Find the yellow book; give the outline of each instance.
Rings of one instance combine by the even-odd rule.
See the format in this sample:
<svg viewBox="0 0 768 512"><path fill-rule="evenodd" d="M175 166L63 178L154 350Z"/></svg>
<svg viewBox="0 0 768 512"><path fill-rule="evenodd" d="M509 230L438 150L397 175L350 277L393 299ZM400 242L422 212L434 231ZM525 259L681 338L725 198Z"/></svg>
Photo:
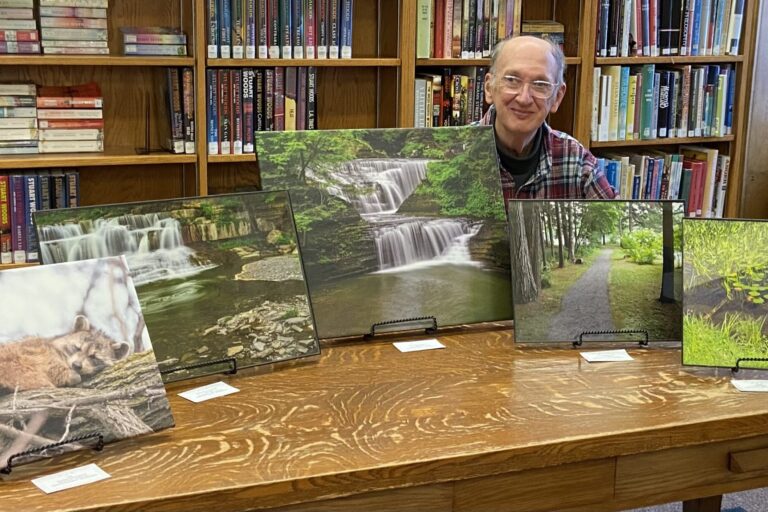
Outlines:
<svg viewBox="0 0 768 512"><path fill-rule="evenodd" d="M603 66L603 74L611 77L611 87L609 99L609 115L608 136L607 140L612 141L618 140L619 109L621 76L621 66Z"/></svg>
<svg viewBox="0 0 768 512"><path fill-rule="evenodd" d="M637 75L630 74L629 78L628 97L626 117L626 133L625 140L634 140L634 123L636 108Z"/></svg>

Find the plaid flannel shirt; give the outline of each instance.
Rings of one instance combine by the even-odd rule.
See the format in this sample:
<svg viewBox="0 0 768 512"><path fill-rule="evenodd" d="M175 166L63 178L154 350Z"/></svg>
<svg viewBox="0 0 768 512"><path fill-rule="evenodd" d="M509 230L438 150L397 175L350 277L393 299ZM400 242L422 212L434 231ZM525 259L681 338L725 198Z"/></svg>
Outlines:
<svg viewBox="0 0 768 512"><path fill-rule="evenodd" d="M598 169L596 159L579 141L565 133L552 129L545 122L538 167L525 184L517 188L510 172L503 168L499 159L499 166L505 204L511 199L613 199L618 197L616 191L609 183L603 171ZM492 105L478 124L493 126L495 120L495 109Z"/></svg>

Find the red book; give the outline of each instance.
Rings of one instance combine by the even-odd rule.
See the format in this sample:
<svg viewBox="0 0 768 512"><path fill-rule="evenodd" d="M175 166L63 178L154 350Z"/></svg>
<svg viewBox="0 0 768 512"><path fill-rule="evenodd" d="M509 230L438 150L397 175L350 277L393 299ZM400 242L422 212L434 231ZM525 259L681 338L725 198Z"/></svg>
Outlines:
<svg viewBox="0 0 768 512"><path fill-rule="evenodd" d="M38 122L38 128L43 129L86 129L90 128L99 129L104 129L104 119L40 119Z"/></svg>
<svg viewBox="0 0 768 512"><path fill-rule="evenodd" d="M99 85L93 81L89 83L75 86L43 86L38 88L37 99L37 108L103 108L102 94Z"/></svg>
<svg viewBox="0 0 768 512"><path fill-rule="evenodd" d="M657 10L658 0L649 0L649 45L651 49L651 56L658 56L659 54L657 38Z"/></svg>
<svg viewBox="0 0 768 512"><path fill-rule="evenodd" d="M39 40L38 34L37 30L0 30L0 41L13 41L38 42Z"/></svg>
<svg viewBox="0 0 768 512"><path fill-rule="evenodd" d="M433 54L434 58L444 58L444 36L445 28L444 24L445 16L445 0L435 0L434 12L434 29Z"/></svg>

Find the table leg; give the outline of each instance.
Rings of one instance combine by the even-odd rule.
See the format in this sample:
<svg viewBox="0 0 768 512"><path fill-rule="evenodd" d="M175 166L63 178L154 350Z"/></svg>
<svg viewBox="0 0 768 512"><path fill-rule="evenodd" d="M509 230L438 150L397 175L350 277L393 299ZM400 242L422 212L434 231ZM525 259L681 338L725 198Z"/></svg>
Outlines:
<svg viewBox="0 0 768 512"><path fill-rule="evenodd" d="M683 502L683 512L720 512L721 510L722 495L696 499Z"/></svg>

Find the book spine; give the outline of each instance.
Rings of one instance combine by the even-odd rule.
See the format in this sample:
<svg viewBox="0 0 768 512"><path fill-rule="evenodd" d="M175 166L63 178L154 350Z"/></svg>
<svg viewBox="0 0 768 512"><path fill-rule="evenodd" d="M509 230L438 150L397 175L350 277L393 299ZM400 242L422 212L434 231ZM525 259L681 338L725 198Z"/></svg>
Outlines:
<svg viewBox="0 0 768 512"><path fill-rule="evenodd" d="M186 56L187 50L185 45L157 44L124 44L124 55L152 55L175 56ZM47 53L48 48L46 48Z"/></svg>
<svg viewBox="0 0 768 512"><path fill-rule="evenodd" d="M18 175L11 175L10 180L11 208L11 219L12 259L14 263L26 263L27 251L26 228L25 224L26 214L25 189L24 176Z"/></svg>
<svg viewBox="0 0 768 512"><path fill-rule="evenodd" d="M304 0L304 13L305 35L305 58L312 59L316 58L316 47L317 43L316 38L316 26L317 22L316 17L316 0Z"/></svg>
<svg viewBox="0 0 768 512"><path fill-rule="evenodd" d="M86 119L80 120L58 119L46 120L38 120L39 129L69 129L73 128L77 129L82 128L87 128L104 129L104 123L103 119Z"/></svg>
<svg viewBox="0 0 768 512"><path fill-rule="evenodd" d="M430 27L431 17L431 12L432 0L418 0L417 9L417 27L416 58L428 58L432 57L431 52Z"/></svg>
<svg viewBox="0 0 768 512"><path fill-rule="evenodd" d="M627 122L627 114L629 95L629 66L621 66L618 101L617 140L626 140Z"/></svg>
<svg viewBox="0 0 768 512"><path fill-rule="evenodd" d="M446 56L452 58L460 58L462 53L462 22L463 4L462 0L453 0L453 10L452 27L447 27L446 30L450 29L451 35L450 54Z"/></svg>
<svg viewBox="0 0 768 512"><path fill-rule="evenodd" d="M63 40L92 40L107 41L107 30L101 29L84 29L72 28L42 28L40 31L42 39Z"/></svg>
<svg viewBox="0 0 768 512"><path fill-rule="evenodd" d="M254 79L255 73L253 68L244 68L242 72L242 100L243 122L243 153L254 153Z"/></svg>
<svg viewBox="0 0 768 512"><path fill-rule="evenodd" d="M6 129L0 130L0 141L16 141L32 139L37 139L37 129L31 128L24 129L22 128L18 128L16 129Z"/></svg>
<svg viewBox="0 0 768 512"><path fill-rule="evenodd" d="M195 154L196 129L195 114L194 74L192 68L183 68L182 73L183 112L184 149L185 154Z"/></svg>
<svg viewBox="0 0 768 512"><path fill-rule="evenodd" d="M296 107L296 130L306 130L307 100L307 67L299 67L297 70L297 84Z"/></svg>
<svg viewBox="0 0 768 512"><path fill-rule="evenodd" d="M728 48L729 49L727 53L731 55L738 55L739 53L740 42L742 26L742 21L744 10L744 0L734 0L733 5L733 9L731 13L729 25L729 33L730 35Z"/></svg>
<svg viewBox="0 0 768 512"><path fill-rule="evenodd" d="M42 7L53 7L70 6L77 7L100 8L104 9L108 8L108 0L40 0L39 5Z"/></svg>
<svg viewBox="0 0 768 512"><path fill-rule="evenodd" d="M255 131L260 132L265 130L265 89L264 85L265 81L265 76L264 69L256 70L254 88L254 127Z"/></svg>
<svg viewBox="0 0 768 512"><path fill-rule="evenodd" d="M270 47L270 23L268 5L268 0L258 0L257 18L258 34L257 43L258 47L257 51L258 57L262 59L270 57L269 53Z"/></svg>
<svg viewBox="0 0 768 512"><path fill-rule="evenodd" d="M304 8L304 0L291 0L291 37L293 54L293 58L302 59L304 58L305 35L304 31L305 27Z"/></svg>
<svg viewBox="0 0 768 512"><path fill-rule="evenodd" d="M0 118L31 118L37 116L37 109L34 107L0 107Z"/></svg>
<svg viewBox="0 0 768 512"><path fill-rule="evenodd" d="M285 92L286 68L280 68L275 68L274 118L274 126L275 131L285 131Z"/></svg>
<svg viewBox="0 0 768 512"><path fill-rule="evenodd" d="M219 26L219 58L231 58L231 35L232 31L231 8L231 0L218 0Z"/></svg>
<svg viewBox="0 0 768 512"><path fill-rule="evenodd" d="M134 44L157 45L186 45L187 40L185 34L163 34L141 33L130 34L124 33L123 36L123 43Z"/></svg>
<svg viewBox="0 0 768 512"><path fill-rule="evenodd" d="M231 75L232 119L231 123L232 129L232 154L243 154L243 108L241 92L242 92L242 69L233 69Z"/></svg>
<svg viewBox="0 0 768 512"><path fill-rule="evenodd" d="M269 45L268 58L280 58L281 50L281 40L280 5L281 0L268 0L267 6L269 14L268 19L268 37Z"/></svg>
<svg viewBox="0 0 768 512"><path fill-rule="evenodd" d="M244 36L245 58L250 59L257 58L257 49L260 42L257 28L257 21L256 0L242 0L245 2L244 27ZM259 58L266 58L266 33L264 45L265 53L264 57L259 56Z"/></svg>
<svg viewBox="0 0 768 512"><path fill-rule="evenodd" d="M736 72L735 67L730 67L728 71L728 83L726 103L724 123L725 129L725 135L732 135L733 117L733 108L735 100L735 92Z"/></svg>
<svg viewBox="0 0 768 512"><path fill-rule="evenodd" d="M275 125L274 119L275 111L275 70L271 68L266 68L264 71L264 83L263 87L264 93L264 106L263 110L264 114L264 131L275 131Z"/></svg>
<svg viewBox="0 0 768 512"><path fill-rule="evenodd" d="M18 42L38 42L39 40L38 34L37 30L0 30L0 41L11 42L15 41Z"/></svg>
<svg viewBox="0 0 768 512"><path fill-rule="evenodd" d="M25 128L37 128L37 118L0 118L0 129Z"/></svg>
<svg viewBox="0 0 768 512"><path fill-rule="evenodd" d="M340 11L340 0L329 0L329 23L330 27L329 34L329 49L328 51L330 59L339 59L340 32L340 21L339 17Z"/></svg>
<svg viewBox="0 0 768 512"><path fill-rule="evenodd" d="M58 108L62 109L77 108L85 108L98 109L103 108L103 98L99 97L47 97L39 96L36 101L36 106L39 108Z"/></svg>
<svg viewBox="0 0 768 512"><path fill-rule="evenodd" d="M75 208L80 206L80 196L79 177L79 173L75 172L65 172L64 179L66 185L67 203L68 207Z"/></svg>
<svg viewBox="0 0 768 512"><path fill-rule="evenodd" d="M32 30L36 29L36 21L33 19L4 19L0 18L0 29L5 30Z"/></svg>
<svg viewBox="0 0 768 512"><path fill-rule="evenodd" d="M93 29L107 29L107 20L104 18L86 18L64 17L40 17L40 28L70 28Z"/></svg>
<svg viewBox="0 0 768 512"><path fill-rule="evenodd" d="M297 100L297 95L298 91L297 84L297 68L286 68L285 79L285 131L296 131Z"/></svg>
<svg viewBox="0 0 768 512"><path fill-rule="evenodd" d="M39 153L46 153L65 152L69 153L86 152L99 152L103 151L103 140L89 140L87 141L40 141L38 147Z"/></svg>
<svg viewBox="0 0 768 512"><path fill-rule="evenodd" d="M82 140L103 140L103 129L44 129L39 131L38 141L59 141Z"/></svg>
<svg viewBox="0 0 768 512"><path fill-rule="evenodd" d="M232 135L231 116L232 112L231 99L231 72L227 69L221 69L219 72L219 128L220 154L231 154L232 150Z"/></svg>
<svg viewBox="0 0 768 512"><path fill-rule="evenodd" d="M42 17L68 17L91 18L106 18L108 10L100 8L70 7L40 7L39 14Z"/></svg>
<svg viewBox="0 0 768 512"><path fill-rule="evenodd" d="M306 130L316 130L317 128L316 96L317 92L317 68L313 66L307 68L307 77L306 114Z"/></svg>
<svg viewBox="0 0 768 512"><path fill-rule="evenodd" d="M328 10L329 0L316 0L317 7L316 11L317 25L317 59L328 59L329 30L329 14Z"/></svg>
<svg viewBox="0 0 768 512"><path fill-rule="evenodd" d="M9 183L9 177L6 175L0 175L0 264L9 264L13 263L13 256L11 232L11 201Z"/></svg>
<svg viewBox="0 0 768 512"><path fill-rule="evenodd" d="M659 138L665 138L668 136L667 129L667 121L669 105L669 75L666 71L659 72L659 99L657 119L658 119L657 127L658 129L657 133Z"/></svg>
<svg viewBox="0 0 768 512"><path fill-rule="evenodd" d="M219 124L218 103L218 93L219 89L218 82L218 71L215 69L207 69L208 94L207 101L207 131L208 153L212 155L220 153L218 128Z"/></svg>
<svg viewBox="0 0 768 512"><path fill-rule="evenodd" d="M243 35L244 25L244 13L242 0L230 0L231 4L231 25L232 29L231 36L232 58L239 59L244 58L244 39Z"/></svg>
<svg viewBox="0 0 768 512"><path fill-rule="evenodd" d="M207 58L219 58L219 36L220 32L219 27L219 15L218 0L208 0L207 3L207 30Z"/></svg>
<svg viewBox="0 0 768 512"><path fill-rule="evenodd" d="M33 175L24 175L24 200L26 205L24 218L25 236L27 241L26 254L26 262L39 262L38 251L39 250L35 228L33 221L33 215L38 209L39 202L38 189L38 177Z"/></svg>
<svg viewBox="0 0 768 512"><path fill-rule="evenodd" d="M26 96L0 96L0 107L32 107L36 106L36 101L34 97Z"/></svg>
<svg viewBox="0 0 768 512"><path fill-rule="evenodd" d="M103 117L101 109L37 109L37 113L38 119L102 119Z"/></svg>
<svg viewBox="0 0 768 512"><path fill-rule="evenodd" d="M292 58L292 34L291 15L292 11L291 0L277 0L279 3L280 15L279 13L280 37L280 56L283 58L288 59Z"/></svg>

